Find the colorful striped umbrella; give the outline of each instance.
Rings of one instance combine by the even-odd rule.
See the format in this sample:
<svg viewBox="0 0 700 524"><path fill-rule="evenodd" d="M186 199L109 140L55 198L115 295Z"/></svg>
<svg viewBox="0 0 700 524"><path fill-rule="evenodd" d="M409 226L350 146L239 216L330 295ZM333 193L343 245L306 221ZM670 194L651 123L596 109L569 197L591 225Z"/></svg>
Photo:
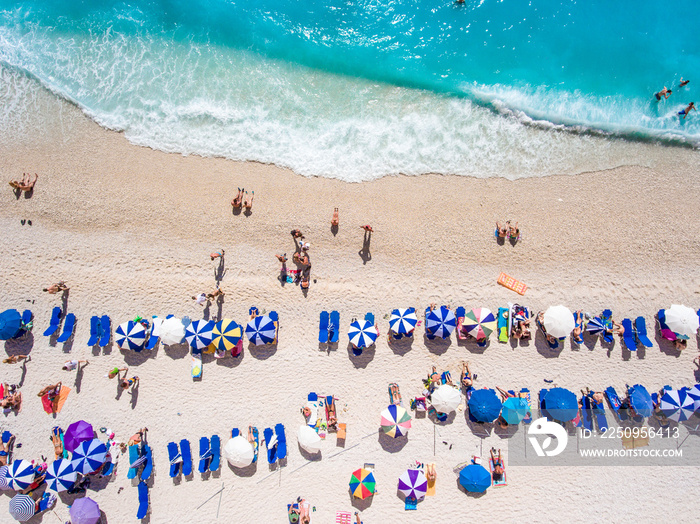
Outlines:
<svg viewBox="0 0 700 524"><path fill-rule="evenodd" d="M483 422L492 422L498 418L503 405L493 389L478 389L472 391L468 404L470 415L478 421Z"/></svg>
<svg viewBox="0 0 700 524"><path fill-rule="evenodd" d="M508 397L502 405L501 415L505 420L509 424L517 425L526 417L529 410L529 406L526 398L516 397Z"/></svg>
<svg viewBox="0 0 700 524"><path fill-rule="evenodd" d="M116 328L114 338L117 345L122 349L141 351L146 339L146 330L141 323L132 321L131 320L121 324Z"/></svg>
<svg viewBox="0 0 700 524"><path fill-rule="evenodd" d="M434 309L427 314L426 321L426 330L434 336L445 339L449 337L456 327L456 318L453 312L445 306L442 306L438 309Z"/></svg>
<svg viewBox="0 0 700 524"><path fill-rule="evenodd" d="M213 336L211 344L208 346L212 349L222 351L228 351L234 348L242 337L242 330L241 326L231 319L223 319L215 324L213 331Z"/></svg>
<svg viewBox="0 0 700 524"><path fill-rule="evenodd" d="M649 393L643 385L637 384L628 389L628 394L631 407L639 415L643 417L650 417L653 413L653 402Z"/></svg>
<svg viewBox="0 0 700 524"><path fill-rule="evenodd" d="M677 335L686 338L694 336L700 326L700 320L697 313L692 309L686 306L675 304L665 311L665 321L668 327Z"/></svg>
<svg viewBox="0 0 700 524"><path fill-rule="evenodd" d="M9 487L14 490L19 491L25 489L31 485L35 477L35 471L34 467L30 461L21 459L14 461L9 467L6 475Z"/></svg>
<svg viewBox="0 0 700 524"><path fill-rule="evenodd" d="M568 336L573 330L575 326L575 322L573 314L569 309L562 305L557 306L550 306L545 312L543 318L543 323L548 334L556 338L563 338Z"/></svg>
<svg viewBox="0 0 700 524"><path fill-rule="evenodd" d="M359 348L365 348L374 344L377 338L377 331L375 325L366 320L361 320L359 321L355 321L351 323L348 334L351 344Z"/></svg>
<svg viewBox="0 0 700 524"><path fill-rule="evenodd" d="M572 420L577 416L579 411L578 400L574 393L563 388L556 387L551 389L545 393L543 401L543 406L548 416L553 419L558 421L565 422Z"/></svg>
<svg viewBox="0 0 700 524"><path fill-rule="evenodd" d="M497 321L493 313L488 308L477 308L467 312L462 325L467 334L479 340L489 337L492 332L497 329Z"/></svg>
<svg viewBox="0 0 700 524"><path fill-rule="evenodd" d="M431 395L431 404L439 413L449 413L456 410L462 400L460 391L456 388L446 384L444 384L437 387Z"/></svg>
<svg viewBox="0 0 700 524"><path fill-rule="evenodd" d="M69 425L63 437L65 451L72 452L78 447L81 442L94 439L94 431L92 425L83 420L81 420Z"/></svg>
<svg viewBox="0 0 700 524"><path fill-rule="evenodd" d="M694 410L697 411L700 409L700 384L696 384L695 386L687 390L687 395L694 400Z"/></svg>
<svg viewBox="0 0 700 524"><path fill-rule="evenodd" d="M202 319L191 322L185 329L185 339L194 350L200 351L206 347L212 342L213 334L214 322Z"/></svg>
<svg viewBox="0 0 700 524"><path fill-rule="evenodd" d="M9 485L9 481L7 477L8 470L8 466L4 465L5 466L0 466L0 489L3 490L11 489Z"/></svg>
<svg viewBox="0 0 700 524"><path fill-rule="evenodd" d="M427 478L422 470L413 469L409 469L400 476L398 480L398 490L408 498L412 498L418 500L424 498L427 492Z"/></svg>
<svg viewBox="0 0 700 524"><path fill-rule="evenodd" d="M31 496L23 494L17 494L9 501L9 512L12 517L18 521L23 522L28 520L35 515L35 501Z"/></svg>
<svg viewBox="0 0 700 524"><path fill-rule="evenodd" d="M361 468L352 473L349 485L353 496L360 499L364 499L374 494L376 490L376 482L372 471L362 468Z"/></svg>
<svg viewBox="0 0 700 524"><path fill-rule="evenodd" d="M245 329L245 333L250 342L256 345L262 345L274 342L276 335L276 327L273 320L267 315L257 316L248 322Z"/></svg>
<svg viewBox="0 0 700 524"><path fill-rule="evenodd" d="M660 408L666 417L677 422L681 422L689 419L694 413L694 400L689 396L685 390L666 390L660 401Z"/></svg>
<svg viewBox="0 0 700 524"><path fill-rule="evenodd" d="M85 475L96 471L105 461L107 453L107 446L98 439L93 439L81 443L72 454L72 464L74 471Z"/></svg>
<svg viewBox="0 0 700 524"><path fill-rule="evenodd" d="M408 431L411 427L411 417L404 407L392 404L382 411L380 424L383 431L388 435L395 438L407 435Z"/></svg>
<svg viewBox="0 0 700 524"><path fill-rule="evenodd" d="M481 493L486 491L487 488L491 486L491 475L489 471L480 464L470 464L461 470L459 480L460 484L469 492Z"/></svg>
<svg viewBox="0 0 700 524"><path fill-rule="evenodd" d="M406 334L412 332L416 327L418 320L414 308L402 308L400 309L394 309L391 314L389 321L391 331L396 334Z"/></svg>
<svg viewBox="0 0 700 524"><path fill-rule="evenodd" d="M70 460L64 458L60 458L51 463L48 467L45 478L48 489L58 493L70 489L74 484L77 479L77 471L74 470Z"/></svg>

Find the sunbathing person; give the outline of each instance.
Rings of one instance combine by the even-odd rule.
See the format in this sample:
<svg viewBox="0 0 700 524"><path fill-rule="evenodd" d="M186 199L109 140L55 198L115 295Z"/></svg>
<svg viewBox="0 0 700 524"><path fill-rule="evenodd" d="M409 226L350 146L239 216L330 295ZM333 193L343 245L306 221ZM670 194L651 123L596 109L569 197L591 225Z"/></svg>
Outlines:
<svg viewBox="0 0 700 524"><path fill-rule="evenodd" d="M132 378L122 380L121 385L122 389L129 389L127 388L134 386L138 381L139 383L139 377L137 376L130 377Z"/></svg>
<svg viewBox="0 0 700 524"><path fill-rule="evenodd" d="M436 366L432 366L432 373L429 374L429 385L431 390L440 385L441 385L441 381L440 376L437 372L436 370Z"/></svg>
<svg viewBox="0 0 700 524"><path fill-rule="evenodd" d="M248 194L246 191L246 197L243 204L246 210L250 211L252 207L254 195L254 191L251 192L250 201L248 198Z"/></svg>
<svg viewBox="0 0 700 524"><path fill-rule="evenodd" d="M333 209L334 210L331 222L332 227L333 226L338 226L339 224L339 211L337 207Z"/></svg>
<svg viewBox="0 0 700 524"><path fill-rule="evenodd" d="M499 222L496 222L496 231L498 238L506 238L507 234L508 234L507 229L505 226L501 226Z"/></svg>
<svg viewBox="0 0 700 524"><path fill-rule="evenodd" d="M467 391L471 390L473 387L473 381L476 377L472 377L471 373L469 369L468 362L463 362L463 365L461 377L461 383Z"/></svg>
<svg viewBox="0 0 700 524"><path fill-rule="evenodd" d="M504 472L504 468L502 458L501 450L499 449L497 453L495 448L492 448L490 452L493 462L494 470L492 475L494 481L499 481L503 478Z"/></svg>
<svg viewBox="0 0 700 524"><path fill-rule="evenodd" d="M518 226L518 222L515 223L515 226L512 225L510 221L505 222L508 226L508 235L510 240L512 241L516 241L518 240L520 236L520 232Z"/></svg>
<svg viewBox="0 0 700 524"><path fill-rule="evenodd" d="M580 344L584 343L582 333L584 328L583 315L582 310L579 310L574 313L575 325L573 332L573 338L576 343Z"/></svg>
<svg viewBox="0 0 700 524"><path fill-rule="evenodd" d="M334 397L331 397L331 402L327 404L327 415L328 427L336 429L338 421L337 420L337 415L336 410L335 401Z"/></svg>
<svg viewBox="0 0 700 524"><path fill-rule="evenodd" d="M429 463L431 464L426 464L425 473L427 480L431 481L435 481L437 476L434 463Z"/></svg>
<svg viewBox="0 0 700 524"><path fill-rule="evenodd" d="M19 180L14 180L9 182L9 185L15 189L27 192L32 190L38 178L38 176L35 172L35 176L33 180L31 178L31 174L23 173L23 177L21 181Z"/></svg>
<svg viewBox="0 0 700 524"><path fill-rule="evenodd" d="M392 403L396 405L401 405L401 396L398 385L396 384L391 384L390 387L391 394L393 402Z"/></svg>
<svg viewBox="0 0 700 524"><path fill-rule="evenodd" d="M299 505L291 504L288 509L288 516L289 522L294 524L299 522L301 514L298 506Z"/></svg>
<svg viewBox="0 0 700 524"><path fill-rule="evenodd" d="M27 355L13 355L3 360L3 363L10 364L14 364L19 362L20 360L25 359L28 361L31 358Z"/></svg>
<svg viewBox="0 0 700 524"><path fill-rule="evenodd" d="M47 394L50 401L53 397L57 397L60 393L62 385L62 382L45 387L36 396L42 397Z"/></svg>
<svg viewBox="0 0 700 524"><path fill-rule="evenodd" d="M62 437L63 432L60 427L57 426L52 429L51 436L51 440L54 447L55 458L58 459L63 457L64 449Z"/></svg>
<svg viewBox="0 0 700 524"><path fill-rule="evenodd" d="M232 205L234 209L240 209L242 204L242 198L244 190L245 189L238 188L238 193L234 199L232 199L231 204Z"/></svg>
<svg viewBox="0 0 700 524"><path fill-rule="evenodd" d="M443 374L443 380L444 378L443 384L454 386L453 381L452 383L451 375L449 371L445 371Z"/></svg>
<svg viewBox="0 0 700 524"><path fill-rule="evenodd" d="M536 319L537 325L542 332L545 336L548 343L551 345L557 344L557 339L551 335L547 333L546 328L544 324L544 312L540 311L537 315Z"/></svg>
<svg viewBox="0 0 700 524"><path fill-rule="evenodd" d="M516 397L516 395L505 390L499 387L496 387L501 397L503 402L509 398L514 397Z"/></svg>
<svg viewBox="0 0 700 524"><path fill-rule="evenodd" d="M66 285L65 281L60 281L60 282L53 284L47 288L42 289L44 292L48 292L50 294L57 294L55 293L66 291L70 289L66 286Z"/></svg>
<svg viewBox="0 0 700 524"><path fill-rule="evenodd" d="M0 406L4 409L10 409L14 410L19 413L21 411L22 401L22 396L21 392L17 391L13 393L8 393L8 386L9 385L5 384L5 396L0 402Z"/></svg>
<svg viewBox="0 0 700 524"><path fill-rule="evenodd" d="M677 338L672 342L674 342L674 346L676 350L680 352L680 351L684 350L687 346L687 340L679 338Z"/></svg>
<svg viewBox="0 0 700 524"><path fill-rule="evenodd" d="M302 499L299 504L300 508L300 524L310 524L309 503Z"/></svg>
<svg viewBox="0 0 700 524"><path fill-rule="evenodd" d="M0 466L7 466L9 457L10 449L16 437L8 431L5 431L2 435L2 442L0 442Z"/></svg>
<svg viewBox="0 0 700 524"><path fill-rule="evenodd" d="M140 446L146 443L146 439L148 428L144 427L131 436L127 444L129 446L134 445L138 445Z"/></svg>

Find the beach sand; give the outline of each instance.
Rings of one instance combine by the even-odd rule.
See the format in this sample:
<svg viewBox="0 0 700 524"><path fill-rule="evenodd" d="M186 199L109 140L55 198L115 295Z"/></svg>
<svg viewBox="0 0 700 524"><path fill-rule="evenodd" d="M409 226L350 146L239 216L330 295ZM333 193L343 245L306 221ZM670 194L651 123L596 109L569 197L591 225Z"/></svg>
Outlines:
<svg viewBox="0 0 700 524"><path fill-rule="evenodd" d="M488 515L507 521L625 522L696 518L693 500L700 478L697 467L508 468L508 484L476 497L461 492L452 468L495 446L507 454L508 440L493 433L484 440L473 434L460 410L449 424L436 426L428 419L415 419L406 442L378 436L379 415L389 402L388 383L398 382L406 407L433 364L457 377L461 361L467 360L478 375L477 387L529 388L534 392L551 383L575 391L643 383L651 392L666 384L679 387L696 383L696 339L680 355L665 344L632 354L600 345L550 352L540 338L521 348L493 341L485 351L470 345L426 343L420 327L412 345L391 349L387 343L388 315L394 307L425 308L430 302L495 309L509 302L521 302L536 311L558 304L595 313L609 306L617 319L644 315L653 333L653 313L676 302L698 307L700 287L696 265L700 253L693 213L700 205L697 152L647 145L639 166L621 166L610 171L512 181L435 175L387 177L362 185L301 176L274 166L164 153L132 145L120 134L102 129L69 104L61 103L49 127L27 114L22 133L0 140L0 168L5 180L36 171L40 176L32 198L15 197L8 187L1 200L0 308L31 308L36 316L33 341L4 344L11 355L31 346L31 363L0 366L2 381L22 384L25 401L20 415L6 415L0 425L18 435L15 458L51 457L50 429L81 419L109 428L123 441L144 425L154 452L150 522L287 522L286 505L302 495L316 508L311 522L332 523L337 510L361 510L365 524L426 521L463 522ZM242 357L217 361L205 355L201 382L191 380L189 351L183 346L136 354L112 347L94 354L87 346L90 315L109 314L114 325L141 315L203 316L190 297L214 289L216 266L208 253L225 248L224 301L203 312L245 323L249 306L280 313L279 344L274 348L245 348ZM286 466L271 472L263 456L257 466L234 472L223 460L221 472L174 481L168 477L167 442L188 438L196 458L200 436L220 435L224 444L232 428L271 427L280 422L286 424L289 452ZM299 411L310 391L338 397L339 418L349 429L344 449L331 433L323 444L321 460L308 462L296 445L296 431L303 421ZM122 458L115 479L90 492L112 524L135 521L138 493ZM276 253L294 253L290 229L301 228L311 245L312 283L306 296L293 284L280 285ZM397 477L414 461L437 463L437 492L408 513L396 493ZM56 344L42 336L52 309L63 300L41 290L59 279L71 286L66 308L79 319L72 343ZM350 319L374 312L381 334L375 349L355 358L347 348ZM352 500L347 489L351 472L366 463L374 463L379 493L368 501ZM44 413L35 392L59 380L74 389L56 419ZM329 352L317 342L320 310L339 310L342 330L338 348ZM137 391L119 393L117 382L103 377L109 368L125 363L141 380ZM518 220L524 238L514 246L496 244L493 233L495 220ZM256 192L252 213L235 215L229 203L238 186ZM495 283L502 270L530 286L523 298ZM64 360L90 359L81 376L60 370ZM361 253L365 223L374 226L368 255ZM333 235L329 221L334 207L340 207L340 229ZM0 501L0 521L7 522L8 491ZM68 519L67 506L60 501L55 511L62 523ZM204 502L224 485L223 496ZM49 514L30 522L54 522Z"/></svg>

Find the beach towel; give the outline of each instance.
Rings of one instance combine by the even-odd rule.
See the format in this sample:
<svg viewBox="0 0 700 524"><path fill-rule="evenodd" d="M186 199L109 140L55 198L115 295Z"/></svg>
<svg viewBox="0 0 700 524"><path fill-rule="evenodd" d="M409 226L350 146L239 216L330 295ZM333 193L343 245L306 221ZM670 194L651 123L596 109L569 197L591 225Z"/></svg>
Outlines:
<svg viewBox="0 0 700 524"><path fill-rule="evenodd" d="M507 485L506 476L506 471L504 467L503 469L503 475L501 479L497 481L493 478L494 466L494 462L492 458L489 461L490 470L492 475L492 484L494 487L501 486L505 486Z"/></svg>
<svg viewBox="0 0 700 524"><path fill-rule="evenodd" d="M434 496L436 491L435 487L436 481L436 479L428 479L427 486L426 496ZM430 466L435 467L435 463L431 463Z"/></svg>
<svg viewBox="0 0 700 524"><path fill-rule="evenodd" d="M498 284L512 290L521 295L524 295L528 288L525 284L502 272L498 278Z"/></svg>
<svg viewBox="0 0 700 524"><path fill-rule="evenodd" d="M338 524L352 524L352 516L350 512L337 511L336 516L335 523Z"/></svg>
<svg viewBox="0 0 700 524"><path fill-rule="evenodd" d="M59 394L58 399L56 403L56 409L55 413L60 413L61 410L71 389L66 386L62 386L61 391ZM41 397L43 407L46 413L50 414L54 414L53 406L51 401L49 401L48 394Z"/></svg>

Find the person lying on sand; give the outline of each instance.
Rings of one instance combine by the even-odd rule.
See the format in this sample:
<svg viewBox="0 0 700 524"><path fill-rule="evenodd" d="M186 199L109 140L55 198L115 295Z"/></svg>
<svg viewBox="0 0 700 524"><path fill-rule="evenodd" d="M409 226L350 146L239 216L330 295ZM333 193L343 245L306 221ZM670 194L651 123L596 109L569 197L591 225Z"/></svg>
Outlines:
<svg viewBox="0 0 700 524"><path fill-rule="evenodd" d="M12 409L19 413L21 411L22 401L22 395L20 391L10 392L11 388L6 384L4 384L5 392L5 396L0 402L0 406L4 409Z"/></svg>
<svg viewBox="0 0 700 524"><path fill-rule="evenodd" d="M680 351L684 350L687 346L687 340L678 338L677 338L672 342L674 342L674 346L676 350L680 352Z"/></svg>
<svg viewBox="0 0 700 524"><path fill-rule="evenodd" d="M61 281L59 282L54 284L48 287L43 289L44 292L48 292L50 294L56 294L56 293L69 290L69 289L66 285L65 281Z"/></svg>
<svg viewBox="0 0 700 524"><path fill-rule="evenodd" d="M503 477L504 473L504 469L501 451L500 449L496 452L496 448L491 448L490 452L494 467L493 476L493 480L500 481Z"/></svg>
<svg viewBox="0 0 700 524"><path fill-rule="evenodd" d="M11 446L15 439L15 435L11 434L7 430L2 436L2 442L0 442L0 466L5 466L8 464L8 460Z"/></svg>
<svg viewBox="0 0 700 524"><path fill-rule="evenodd" d="M20 360L25 359L29 362L30 358L28 355L13 355L3 360L3 363L10 364L15 364L19 362Z"/></svg>
<svg viewBox="0 0 700 524"><path fill-rule="evenodd" d="M472 377L469 367L468 362L463 362L463 366L461 376L461 382L462 386L464 386L467 391L473 388L473 381L476 377Z"/></svg>
<svg viewBox="0 0 700 524"><path fill-rule="evenodd" d="M251 210L253 204L254 192L255 191L251 191L251 195L249 200L248 197L248 193L246 192L245 191L246 197L243 204L246 210Z"/></svg>
<svg viewBox="0 0 700 524"><path fill-rule="evenodd" d="M231 204L232 205L234 209L240 209L242 204L242 198L244 190L245 189L238 188L238 192L236 196L232 199Z"/></svg>
<svg viewBox="0 0 700 524"><path fill-rule="evenodd" d="M583 338L582 334L584 326L583 317L584 319L582 310L577 310L574 315L575 322L575 326L573 332L573 337L575 342L579 344L583 344Z"/></svg>
<svg viewBox="0 0 700 524"><path fill-rule="evenodd" d="M48 394L49 401L54 397L58 397L60 393L62 386L62 382L52 385L47 386L40 391L36 396L41 397Z"/></svg>
<svg viewBox="0 0 700 524"><path fill-rule="evenodd" d="M52 429L50 438L54 447L55 458L58 459L62 457L64 450L62 438L63 431L60 427L56 426Z"/></svg>
<svg viewBox="0 0 700 524"><path fill-rule="evenodd" d="M334 210L331 222L332 227L333 226L338 226L339 224L339 211L337 207L333 209Z"/></svg>
<svg viewBox="0 0 700 524"><path fill-rule="evenodd" d="M500 238L506 238L508 231L507 233L507 229L505 226L501 226L499 222L496 222L496 231L499 239Z"/></svg>
<svg viewBox="0 0 700 524"><path fill-rule="evenodd" d="M220 251L212 252L210 255L210 257L212 261L217 258L223 258L225 253L226 252L222 249L218 250Z"/></svg>
<svg viewBox="0 0 700 524"><path fill-rule="evenodd" d="M27 173L23 173L23 177L21 181L19 180L13 180L9 182L9 185L15 189L27 192L32 190L38 178L38 176L35 172L35 176L33 180L31 179L31 175Z"/></svg>
<svg viewBox="0 0 700 524"><path fill-rule="evenodd" d="M127 388L134 386L138 381L139 383L139 378L138 376L134 376L128 379L124 379L120 384L123 389L129 389Z"/></svg>

